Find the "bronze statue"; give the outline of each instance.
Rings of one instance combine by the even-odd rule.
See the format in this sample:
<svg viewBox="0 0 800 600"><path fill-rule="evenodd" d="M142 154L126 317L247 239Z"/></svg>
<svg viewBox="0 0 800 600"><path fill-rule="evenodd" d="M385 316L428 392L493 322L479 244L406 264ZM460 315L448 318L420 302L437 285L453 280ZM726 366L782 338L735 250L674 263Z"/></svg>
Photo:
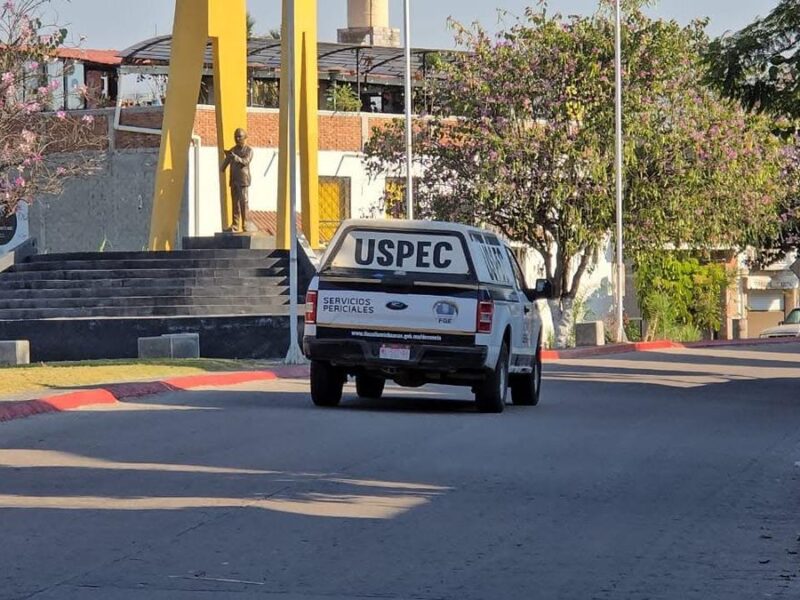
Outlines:
<svg viewBox="0 0 800 600"><path fill-rule="evenodd" d="M252 179L249 166L253 157L253 149L246 144L247 132L240 128L235 131L236 146L230 150L225 152L226 157L221 168L223 172L231 166L230 183L233 201L233 223L230 229L224 230L228 232L241 233L247 231L248 202L249 202L248 191Z"/></svg>

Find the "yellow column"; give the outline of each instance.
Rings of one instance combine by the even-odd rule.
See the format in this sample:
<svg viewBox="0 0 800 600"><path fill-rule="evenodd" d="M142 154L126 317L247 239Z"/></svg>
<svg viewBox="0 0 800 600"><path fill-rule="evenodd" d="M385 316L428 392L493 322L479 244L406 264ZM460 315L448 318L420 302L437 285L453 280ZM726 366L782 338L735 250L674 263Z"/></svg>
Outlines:
<svg viewBox="0 0 800 600"><path fill-rule="evenodd" d="M205 48L210 37L214 48L218 146L222 149L234 146L233 133L237 127L246 128L247 61L246 44L246 0L176 0L176 4L167 99L165 107L162 139L155 187L149 246L151 250L170 250L174 249L188 163L188 155L204 63ZM232 221L231 200L225 176L220 175L222 222L223 228L229 227Z"/></svg>
<svg viewBox="0 0 800 600"><path fill-rule="evenodd" d="M290 249L289 136L288 109L289 96L288 83L288 32L286 25L289 1L295 1L295 40L296 106L298 141L297 146L300 154L301 206L304 234L312 248L319 248L318 178L318 77L317 54L317 0L283 0L284 23L282 33L281 104L280 133L277 248Z"/></svg>
<svg viewBox="0 0 800 600"><path fill-rule="evenodd" d="M216 119L218 142L218 157L220 164L224 159L224 151L235 146L234 133L237 128L247 129L247 43L246 0L214 0L211 8L209 34L213 43ZM223 229L229 228L233 223L232 197L228 181L228 171L220 174L220 187L221 221Z"/></svg>
<svg viewBox="0 0 800 600"><path fill-rule="evenodd" d="M163 131L154 193L149 246L151 250L172 250L174 247L188 165L188 153L202 76L204 51L207 42L208 16L208 3L191 0L176 0L170 72L167 90L167 99L164 109Z"/></svg>
<svg viewBox="0 0 800 600"><path fill-rule="evenodd" d="M300 98L301 108L300 112L301 120L298 130L300 138L299 148L301 159L302 205L302 225L305 236L311 247L315 249L320 248L319 225L319 179L318 156L319 91L317 13L317 0L303 0L303 41Z"/></svg>

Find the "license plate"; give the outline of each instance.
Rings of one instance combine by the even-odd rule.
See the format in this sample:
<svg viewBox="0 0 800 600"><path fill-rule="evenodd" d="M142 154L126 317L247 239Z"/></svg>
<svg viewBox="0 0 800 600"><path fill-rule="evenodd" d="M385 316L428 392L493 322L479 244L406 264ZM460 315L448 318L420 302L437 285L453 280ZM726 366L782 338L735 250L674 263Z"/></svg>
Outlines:
<svg viewBox="0 0 800 600"><path fill-rule="evenodd" d="M383 345L380 349L380 359L386 360L409 361L411 356L411 349L407 346L399 346Z"/></svg>

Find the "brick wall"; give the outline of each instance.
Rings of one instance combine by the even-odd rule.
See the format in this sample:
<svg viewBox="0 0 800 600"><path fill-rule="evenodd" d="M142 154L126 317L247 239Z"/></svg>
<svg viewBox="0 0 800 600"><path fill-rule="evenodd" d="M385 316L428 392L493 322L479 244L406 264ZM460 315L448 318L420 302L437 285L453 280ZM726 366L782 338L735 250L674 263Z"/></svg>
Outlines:
<svg viewBox="0 0 800 600"><path fill-rule="evenodd" d="M319 140L320 150L333 151L358 152L362 150L362 117L358 114L324 114L319 117Z"/></svg>
<svg viewBox="0 0 800 600"><path fill-rule="evenodd" d="M163 108L131 108L121 110L120 125L150 129L161 129L163 122ZM115 149L152 149L160 147L160 136L155 135L120 131L115 131Z"/></svg>
<svg viewBox="0 0 800 600"><path fill-rule="evenodd" d="M335 113L324 111L319 114L319 148L323 151L361 152L373 129L390 122L399 117L395 115L380 116L368 113ZM89 112L96 116L96 133L106 134L110 131L114 141L113 146L115 150L151 150L160 148L160 135L122 131L111 131L114 115L113 108ZM279 132L280 122L279 111L272 109L249 109L247 127L250 145L261 148L277 148L279 144ZM163 125L163 107L122 108L119 125L160 131ZM198 107L193 131L200 136L203 146L217 146L216 115L213 107Z"/></svg>
<svg viewBox="0 0 800 600"><path fill-rule="evenodd" d="M216 114L214 110L204 109L198 109L195 118L194 132L201 138L202 145L207 146L217 146L216 121Z"/></svg>
<svg viewBox="0 0 800 600"><path fill-rule="evenodd" d="M250 111L248 114L249 141L252 146L264 148L276 148L279 144L279 136L280 120L278 112L254 111Z"/></svg>
<svg viewBox="0 0 800 600"><path fill-rule="evenodd" d="M324 151L360 152L375 127L379 128L400 117L396 115L377 115L369 113L337 113L322 111L319 116L319 150ZM73 113L69 116L76 119L87 113L95 117L94 135L105 135L113 139L114 150L151 150L160 148L160 135L122 131L113 131L114 109L99 109L91 111ZM278 109L249 109L247 126L250 145L261 148L278 148L280 120ZM163 125L163 107L122 108L119 125L160 131ZM200 136L203 146L217 146L216 115L213 107L198 107L193 131Z"/></svg>

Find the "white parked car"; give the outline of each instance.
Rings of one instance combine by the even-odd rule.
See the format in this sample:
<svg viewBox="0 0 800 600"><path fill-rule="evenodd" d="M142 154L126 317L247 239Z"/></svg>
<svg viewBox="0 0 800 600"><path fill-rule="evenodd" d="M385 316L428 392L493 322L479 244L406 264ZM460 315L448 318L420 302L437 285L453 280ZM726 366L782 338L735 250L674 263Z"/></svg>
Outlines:
<svg viewBox="0 0 800 600"><path fill-rule="evenodd" d="M766 329L760 334L760 338L779 338L800 337L800 308L796 308L790 312L785 321L781 322L778 326Z"/></svg>
<svg viewBox="0 0 800 600"><path fill-rule="evenodd" d="M479 411L502 412L510 389L513 404L536 405L540 398L542 338L540 320L536 318L534 300L551 295L551 283L541 279L533 290L528 288L516 259L508 244L493 232L451 223L412 221L351 220L343 223L329 247L308 290L303 348L311 363L311 390L313 403L320 406L338 406L348 376L354 376L359 397L380 398L387 379L409 388L431 383L467 386L473 389Z"/></svg>

